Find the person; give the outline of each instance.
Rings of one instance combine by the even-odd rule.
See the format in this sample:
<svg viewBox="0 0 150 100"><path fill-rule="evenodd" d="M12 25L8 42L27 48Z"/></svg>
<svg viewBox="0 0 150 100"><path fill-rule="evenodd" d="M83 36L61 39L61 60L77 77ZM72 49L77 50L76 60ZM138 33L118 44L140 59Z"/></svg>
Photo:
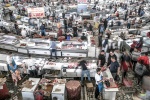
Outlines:
<svg viewBox="0 0 150 100"><path fill-rule="evenodd" d="M51 52L50 59L52 59L52 55L54 51L55 54L55 58L58 59L57 56L56 44L55 39L52 39L50 48L51 50L50 49Z"/></svg>
<svg viewBox="0 0 150 100"><path fill-rule="evenodd" d="M108 22L107 19L104 19L104 32L106 30Z"/></svg>
<svg viewBox="0 0 150 100"><path fill-rule="evenodd" d="M27 33L24 27L21 31L21 35L24 39L27 35Z"/></svg>
<svg viewBox="0 0 150 100"><path fill-rule="evenodd" d="M102 34L103 36L104 30L104 26L105 25L101 24L99 26L99 34Z"/></svg>
<svg viewBox="0 0 150 100"><path fill-rule="evenodd" d="M17 86L18 79L19 80L21 80L20 72L17 70L18 68L16 64L14 65L11 63L10 62L8 69L10 70L12 77L13 81L15 82L15 86Z"/></svg>
<svg viewBox="0 0 150 100"><path fill-rule="evenodd" d="M6 56L7 65L10 66L8 65L12 63L14 65L15 65L15 61L14 63L12 52L9 52L7 58Z"/></svg>
<svg viewBox="0 0 150 100"><path fill-rule="evenodd" d="M98 47L100 47L101 49L102 45L102 34L99 34L98 37Z"/></svg>
<svg viewBox="0 0 150 100"><path fill-rule="evenodd" d="M142 11L141 5L138 10L138 14L140 17L141 9Z"/></svg>
<svg viewBox="0 0 150 100"><path fill-rule="evenodd" d="M19 30L17 22L15 21L14 27L17 35L19 35Z"/></svg>
<svg viewBox="0 0 150 100"><path fill-rule="evenodd" d="M35 100L44 100L44 91L42 90L42 86L40 85L38 85L38 89L36 90L34 94L35 96Z"/></svg>
<svg viewBox="0 0 150 100"><path fill-rule="evenodd" d="M127 23L127 28L130 29L131 25L131 19L129 17Z"/></svg>
<svg viewBox="0 0 150 100"><path fill-rule="evenodd" d="M139 41L133 41L133 44L131 44L130 52L132 53L135 48L139 51L141 51L141 49L143 45L143 37L141 37Z"/></svg>
<svg viewBox="0 0 150 100"><path fill-rule="evenodd" d="M58 33L58 37L62 36L63 33L61 28L59 28Z"/></svg>
<svg viewBox="0 0 150 100"><path fill-rule="evenodd" d="M99 55L98 58L98 67L103 67L105 64L106 62L105 57L104 53L105 54L104 50L102 50Z"/></svg>
<svg viewBox="0 0 150 100"><path fill-rule="evenodd" d="M140 62L142 61L144 63L142 64L148 67L150 64L148 54L148 52L145 52L145 55L138 57L137 61Z"/></svg>
<svg viewBox="0 0 150 100"><path fill-rule="evenodd" d="M107 67L108 66L110 65L112 61L111 62L111 57L115 57L115 60L117 60L117 57L114 53L114 51L110 51L107 63Z"/></svg>
<svg viewBox="0 0 150 100"><path fill-rule="evenodd" d="M4 28L3 27L3 22L4 21L0 20L0 29Z"/></svg>
<svg viewBox="0 0 150 100"><path fill-rule="evenodd" d="M35 65L35 59L31 57L30 53L28 56L29 57L26 61L25 63L28 67L29 73L31 78L32 77L37 77L37 71Z"/></svg>
<svg viewBox="0 0 150 100"><path fill-rule="evenodd" d="M82 41L86 41L87 40L87 36L86 38L85 33L82 33L81 39Z"/></svg>
<svg viewBox="0 0 150 100"><path fill-rule="evenodd" d="M127 72L129 68L132 68L131 62L131 58L129 54L128 55L127 51L124 51L122 56L121 57L121 68L123 71L123 76L122 74L123 77L121 78L126 78Z"/></svg>
<svg viewBox="0 0 150 100"><path fill-rule="evenodd" d="M65 33L67 32L67 19L65 17L64 21L64 25Z"/></svg>
<svg viewBox="0 0 150 100"><path fill-rule="evenodd" d="M132 61L131 59L133 67L133 71L135 71L135 67L137 62L138 57L141 55L141 52L140 52L135 48L133 52L132 53Z"/></svg>
<svg viewBox="0 0 150 100"><path fill-rule="evenodd" d="M95 93L95 98L98 99L99 92L100 93L102 93L103 87L103 75L100 68L99 69L98 67L97 72L95 75L96 86Z"/></svg>
<svg viewBox="0 0 150 100"><path fill-rule="evenodd" d="M113 77L115 81L117 81L116 78L116 76L120 74L120 70L119 63L117 62L115 57L113 55L111 58L111 62L112 61L110 65L108 66Z"/></svg>
<svg viewBox="0 0 150 100"><path fill-rule="evenodd" d="M46 36L45 31L45 25L43 23L40 27L41 33L42 36Z"/></svg>
<svg viewBox="0 0 150 100"><path fill-rule="evenodd" d="M85 60L81 60L78 64L78 65L76 68L77 70L78 66L80 66L82 67L81 79L81 83L83 86L83 80L84 74L86 74L88 78L88 81L91 81L90 74L90 72L87 67L87 62ZM75 69L75 71L76 71L76 70Z"/></svg>
<svg viewBox="0 0 150 100"><path fill-rule="evenodd" d="M125 16L125 22L127 20L128 14L126 11Z"/></svg>
<svg viewBox="0 0 150 100"><path fill-rule="evenodd" d="M73 33L74 37L75 37L79 36L78 35L77 31L78 29L76 24L73 28L73 31L74 35Z"/></svg>

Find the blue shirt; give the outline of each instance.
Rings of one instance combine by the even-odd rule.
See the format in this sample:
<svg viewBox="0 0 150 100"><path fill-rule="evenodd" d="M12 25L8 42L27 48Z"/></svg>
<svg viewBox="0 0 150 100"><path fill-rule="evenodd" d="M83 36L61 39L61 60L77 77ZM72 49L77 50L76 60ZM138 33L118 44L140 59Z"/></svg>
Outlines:
<svg viewBox="0 0 150 100"><path fill-rule="evenodd" d="M52 41L51 40L51 44L50 48L52 49L56 49L56 42Z"/></svg>
<svg viewBox="0 0 150 100"><path fill-rule="evenodd" d="M119 64L116 60L115 62L111 62L110 67L110 72L113 73L117 73L118 68L119 66Z"/></svg>
<svg viewBox="0 0 150 100"><path fill-rule="evenodd" d="M17 70L17 65L13 65L15 66L13 67L9 65L9 70L10 70L14 72Z"/></svg>

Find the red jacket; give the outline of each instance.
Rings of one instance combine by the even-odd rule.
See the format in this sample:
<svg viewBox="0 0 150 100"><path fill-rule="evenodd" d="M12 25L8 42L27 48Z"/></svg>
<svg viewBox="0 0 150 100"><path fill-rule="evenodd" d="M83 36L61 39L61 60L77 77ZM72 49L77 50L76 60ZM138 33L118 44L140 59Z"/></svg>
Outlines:
<svg viewBox="0 0 150 100"><path fill-rule="evenodd" d="M138 58L138 62L139 62L143 61L143 65L147 65L146 66L150 64L148 56L141 56Z"/></svg>

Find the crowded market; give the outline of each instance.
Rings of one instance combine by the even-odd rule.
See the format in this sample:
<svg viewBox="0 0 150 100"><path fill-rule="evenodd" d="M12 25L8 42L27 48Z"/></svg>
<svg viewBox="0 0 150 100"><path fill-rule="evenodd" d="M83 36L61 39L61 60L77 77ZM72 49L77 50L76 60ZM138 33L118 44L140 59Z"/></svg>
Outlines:
<svg viewBox="0 0 150 100"><path fill-rule="evenodd" d="M0 0L0 100L150 100L150 0Z"/></svg>

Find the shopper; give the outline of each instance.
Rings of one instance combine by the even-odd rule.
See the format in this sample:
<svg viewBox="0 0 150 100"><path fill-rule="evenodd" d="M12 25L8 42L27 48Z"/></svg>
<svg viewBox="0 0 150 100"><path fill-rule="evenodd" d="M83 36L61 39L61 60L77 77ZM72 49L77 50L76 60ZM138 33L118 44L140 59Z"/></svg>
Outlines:
<svg viewBox="0 0 150 100"><path fill-rule="evenodd" d="M90 74L90 72L87 67L87 62L85 60L81 60L78 64L78 65L76 68L77 70L78 66L80 66L82 67L81 79L81 83L83 86L83 82L84 74L86 74L88 78L88 81L91 81ZM76 71L76 70L75 69L75 71Z"/></svg>
<svg viewBox="0 0 150 100"><path fill-rule="evenodd" d="M126 52L128 51L124 51L122 56L121 57L121 68L123 72L122 74L122 78L126 78L127 74L127 72L129 69L130 68L131 69L132 67L131 62L131 58L129 54Z"/></svg>
<svg viewBox="0 0 150 100"><path fill-rule="evenodd" d="M104 50L102 50L99 55L98 58L98 67L103 67L105 65L106 61L105 54Z"/></svg>
<svg viewBox="0 0 150 100"><path fill-rule="evenodd" d="M44 100L44 91L42 90L42 86L39 85L37 89L39 90L36 90L34 94L35 96L35 100Z"/></svg>
<svg viewBox="0 0 150 100"><path fill-rule="evenodd" d="M103 87L103 77L100 67L99 69L98 67L97 72L95 75L96 87L95 92L95 96L96 100L98 99L98 95L102 93Z"/></svg>
<svg viewBox="0 0 150 100"><path fill-rule="evenodd" d="M35 59L31 57L30 53L28 56L29 57L25 62L25 64L29 67L27 67L29 71L29 76L31 77L35 77L36 79L37 75L38 77L36 68L35 63Z"/></svg>
<svg viewBox="0 0 150 100"><path fill-rule="evenodd" d="M56 44L55 39L52 39L50 48L51 56L50 54L50 59L52 59L53 54L52 56L53 52L55 53L55 58L58 59L57 56L57 52L56 48L57 48Z"/></svg>
<svg viewBox="0 0 150 100"><path fill-rule="evenodd" d="M116 77L117 78L118 75L119 77L120 71L120 67L118 62L117 62L115 57L113 55L111 58L111 64L108 66L113 77L115 81L117 81Z"/></svg>
<svg viewBox="0 0 150 100"><path fill-rule="evenodd" d="M133 71L135 71L135 68L137 61L138 58L141 54L142 53L135 48L131 55L132 57L132 59Z"/></svg>
<svg viewBox="0 0 150 100"><path fill-rule="evenodd" d="M106 30L108 22L107 19L104 19L104 32Z"/></svg>
<svg viewBox="0 0 150 100"><path fill-rule="evenodd" d="M117 57L114 53L114 51L110 51L107 63L107 65L108 67L111 63L112 62L111 57L114 57L116 61L117 59Z"/></svg>
<svg viewBox="0 0 150 100"><path fill-rule="evenodd" d="M45 31L45 25L43 23L40 27L41 33L42 36L46 36Z"/></svg>
<svg viewBox="0 0 150 100"><path fill-rule="evenodd" d="M77 30L78 31L77 25L76 24L73 28L73 36L76 37L78 36Z"/></svg>
<svg viewBox="0 0 150 100"><path fill-rule="evenodd" d="M102 48L102 34L99 34L98 37L98 47Z"/></svg>
<svg viewBox="0 0 150 100"><path fill-rule="evenodd" d="M150 64L149 60L150 61L149 57L148 56L148 52L146 52L145 55L141 56L136 60L139 62L141 62L142 60L143 64L143 65L147 66L148 68Z"/></svg>

